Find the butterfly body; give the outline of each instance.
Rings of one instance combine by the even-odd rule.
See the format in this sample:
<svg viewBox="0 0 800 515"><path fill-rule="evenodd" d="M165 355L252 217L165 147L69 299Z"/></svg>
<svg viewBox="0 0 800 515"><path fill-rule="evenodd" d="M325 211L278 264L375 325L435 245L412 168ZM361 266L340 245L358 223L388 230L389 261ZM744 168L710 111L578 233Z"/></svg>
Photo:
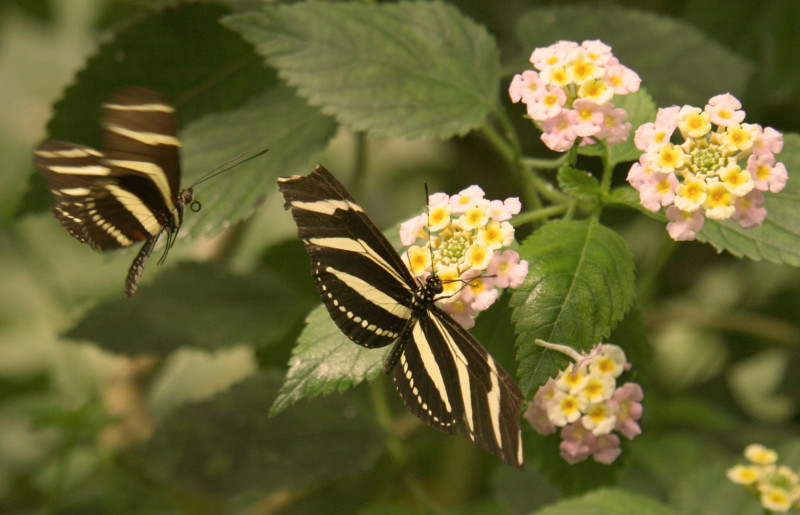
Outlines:
<svg viewBox="0 0 800 515"><path fill-rule="evenodd" d="M411 274L396 251L334 176L319 165L309 176L279 177L279 186L298 227L298 235L303 241L312 261L312 274L322 299L338 328L354 342L370 349L394 344L385 362L384 373L392 375L396 389L409 411L433 428L452 435L458 431L510 465L521 469L523 462L519 415L524 397L514 381L477 341L448 314L435 305L436 298L442 291L442 282L434 273L422 284Z"/></svg>
<svg viewBox="0 0 800 515"><path fill-rule="evenodd" d="M36 162L57 202L51 210L63 227L74 237L100 251L129 247L141 241L145 243L131 266L126 281L125 295L132 296L137 289L146 262L161 234L167 233L167 250L172 246L183 221L185 206L193 201L193 189L180 189L179 141L176 135L175 110L158 93L138 87L128 87L113 95L103 107L104 151L99 151L87 146L59 141L46 141L36 151Z"/></svg>

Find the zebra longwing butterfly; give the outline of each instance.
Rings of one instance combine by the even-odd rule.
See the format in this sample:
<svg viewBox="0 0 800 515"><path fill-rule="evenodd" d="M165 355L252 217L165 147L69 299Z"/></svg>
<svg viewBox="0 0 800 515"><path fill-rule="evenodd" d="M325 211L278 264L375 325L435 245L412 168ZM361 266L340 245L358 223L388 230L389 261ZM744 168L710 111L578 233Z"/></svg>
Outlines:
<svg viewBox="0 0 800 515"><path fill-rule="evenodd" d="M278 178L279 187L298 227L298 232L312 261L312 273L323 301L338 328L357 344L370 348L394 345L385 362L384 373L392 374L396 389L409 410L429 426L449 434L458 431L511 466L523 468L523 457L519 417L524 396L515 382L475 339L450 316L435 305L436 295L442 292L442 281L434 274L420 285L408 270L399 255L338 180L321 165L309 175Z"/></svg>
<svg viewBox="0 0 800 515"><path fill-rule="evenodd" d="M132 296L138 288L144 267L159 237L166 231L168 240L160 264L174 243L183 220L185 205L193 202L193 188L180 189L180 142L176 136L175 111L158 93L139 87L127 87L111 97L103 106L103 132L105 143L103 152L82 145L57 141L46 141L36 150L35 161L58 203L51 209L60 223L72 236L100 251L128 247L140 241L145 242L129 269L125 285L125 296Z"/></svg>

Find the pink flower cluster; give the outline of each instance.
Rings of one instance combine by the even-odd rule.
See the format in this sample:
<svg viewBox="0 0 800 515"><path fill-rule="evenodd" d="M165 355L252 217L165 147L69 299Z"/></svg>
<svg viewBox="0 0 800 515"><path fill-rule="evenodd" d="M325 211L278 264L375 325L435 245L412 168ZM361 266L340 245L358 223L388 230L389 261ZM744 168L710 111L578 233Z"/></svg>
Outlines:
<svg viewBox="0 0 800 515"><path fill-rule="evenodd" d="M730 93L712 97L703 110L687 105L659 109L655 122L644 124L637 129L634 140L637 148L643 152L638 162L631 167L626 180L638 191L642 205L654 213L666 207L667 229L673 240L694 240L706 217L716 220L732 219L744 228L760 225L767 216L762 192L778 193L785 186L788 176L785 165L776 161L775 155L783 149L783 136L770 126L764 129L759 125L743 123L745 115L740 102ZM670 140L677 129L683 142L677 145Z"/></svg>
<svg viewBox="0 0 800 515"><path fill-rule="evenodd" d="M411 272L422 281L433 271L441 280L445 291L436 299L440 306L466 328L474 326L474 316L492 305L499 296L498 288L519 287L528 272L528 264L516 251L504 249L514 242L514 227L507 221L520 212L521 204L516 196L502 201L485 199L483 189L474 185L452 196L440 192L429 196L427 211L403 223L400 228L401 243L409 248L402 255ZM415 245L418 239L425 241L422 246Z"/></svg>
<svg viewBox="0 0 800 515"><path fill-rule="evenodd" d="M637 383L629 383L616 387L616 378L630 368L622 348L611 344L600 344L585 355L579 355L573 350L564 346L537 341L541 345L564 352L576 358L576 362L561 372L557 378L551 378L537 391L524 416L540 434L547 435L555 432L558 427L561 435L560 454L571 465L592 457L596 462L611 464L621 453L619 436L612 432L616 431L630 439L642 433L638 421L642 414L643 390Z"/></svg>
<svg viewBox="0 0 800 515"><path fill-rule="evenodd" d="M539 125L543 132L541 139L552 150L561 152L569 150L577 138L583 138L581 145L591 144L604 139L608 145L626 141L632 125L625 122L627 115L625 110L614 106L611 102L613 95L624 95L638 90L641 80L635 72L619 63L618 59L614 57L609 46L598 40L587 40L580 44L570 41L560 41L548 47L535 49L530 59L536 70L528 70L514 76L509 88L509 94L513 103L522 102L526 105L528 115Z"/></svg>

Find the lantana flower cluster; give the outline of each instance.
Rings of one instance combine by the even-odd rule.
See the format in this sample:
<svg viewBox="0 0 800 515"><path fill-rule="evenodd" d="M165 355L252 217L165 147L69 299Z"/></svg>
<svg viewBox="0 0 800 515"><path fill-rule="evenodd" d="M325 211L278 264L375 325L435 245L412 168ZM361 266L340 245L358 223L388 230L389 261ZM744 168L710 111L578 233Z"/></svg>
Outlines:
<svg viewBox="0 0 800 515"><path fill-rule="evenodd" d="M528 115L539 125L543 132L541 139L552 150L562 152L570 149L578 137L583 138L581 144L591 144L599 140L605 140L607 144L616 144L627 140L632 124L626 123L627 115L626 110L616 107L611 101L614 95L625 95L638 90L641 80L634 71L621 64L613 55L610 47L598 40L587 40L579 44L572 41L560 41L548 47L535 49L529 59L536 70L527 70L513 78L509 88L509 94L513 103L522 102L526 105Z"/></svg>
<svg viewBox="0 0 800 515"><path fill-rule="evenodd" d="M739 464L727 470L726 474L732 482L743 485L749 493L759 498L764 509L776 512L786 512L790 510L800 510L800 478L797 473L787 466L777 464L778 454L773 450L759 444L749 444L744 451L744 456L747 460L748 464Z"/></svg>
<svg viewBox="0 0 800 515"><path fill-rule="evenodd" d="M537 340L537 344L569 354L576 361L554 378L550 378L535 394L525 413L525 417L536 431L543 435L553 434L560 427L560 455L571 465L591 457L599 463L610 464L621 454L620 439L616 432L631 440L642 431L637 421L641 418L643 391L640 385L629 382L617 387L617 378L631 367L623 351L619 346L611 344L599 344L586 354L579 354L570 347Z"/></svg>
<svg viewBox="0 0 800 515"><path fill-rule="evenodd" d="M732 219L744 228L760 225L766 217L763 192L777 193L784 188L788 177L785 165L776 161L775 155L783 149L783 136L773 128L743 122L745 115L740 102L730 93L712 97L704 109L688 105L659 109L655 122L644 124L637 129L634 140L637 148L643 152L638 162L631 167L627 180L639 193L642 206L654 212L666 207L667 229L673 240L694 240L706 217L716 220ZM670 141L677 128L682 141L679 145Z"/></svg>
<svg viewBox="0 0 800 515"><path fill-rule="evenodd" d="M403 258L412 273L423 283L433 270L440 279L445 290L437 298L438 304L464 327L469 328L474 325L474 316L492 305L499 296L498 288L518 287L528 273L528 263L515 251L506 249L514 240L514 227L507 221L520 212L521 204L518 198L513 197L503 200L488 200L480 187L473 185L452 196L442 193L430 194L427 211L401 224L400 230L401 243L409 247L403 254ZM421 246L416 244L421 238L424 242Z"/></svg>

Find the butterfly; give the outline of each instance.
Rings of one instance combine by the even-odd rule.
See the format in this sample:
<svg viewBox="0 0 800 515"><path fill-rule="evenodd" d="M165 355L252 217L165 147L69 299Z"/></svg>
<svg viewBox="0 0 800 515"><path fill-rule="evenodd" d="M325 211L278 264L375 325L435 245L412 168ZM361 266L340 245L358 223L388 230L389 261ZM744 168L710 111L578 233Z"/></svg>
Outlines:
<svg viewBox="0 0 800 515"><path fill-rule="evenodd" d="M143 245L133 262L127 275L124 292L129 297L136 293L146 263L161 235L166 233L167 242L159 264L163 263L176 238L184 218L185 205L189 205L194 212L201 208L194 198L193 187L180 189L181 172L179 150L181 144L176 134L175 109L158 93L139 87L129 86L115 93L103 106L102 126L105 143L103 152L80 144L48 140L35 151L35 161L57 202L52 211L59 222L72 236L100 251L128 247L143 241Z"/></svg>
<svg viewBox="0 0 800 515"><path fill-rule="evenodd" d="M306 177L297 175L278 178L279 187L298 227L298 233L311 259L312 274L322 300L339 329L354 342L370 349L393 345L384 365L384 373L392 375L396 389L409 411L431 427L449 434L459 432L511 466L522 468L524 462L519 419L524 396L514 381L472 335L434 303L443 290L442 281L433 273L422 284L411 274L396 251L339 181L321 165Z"/></svg>

